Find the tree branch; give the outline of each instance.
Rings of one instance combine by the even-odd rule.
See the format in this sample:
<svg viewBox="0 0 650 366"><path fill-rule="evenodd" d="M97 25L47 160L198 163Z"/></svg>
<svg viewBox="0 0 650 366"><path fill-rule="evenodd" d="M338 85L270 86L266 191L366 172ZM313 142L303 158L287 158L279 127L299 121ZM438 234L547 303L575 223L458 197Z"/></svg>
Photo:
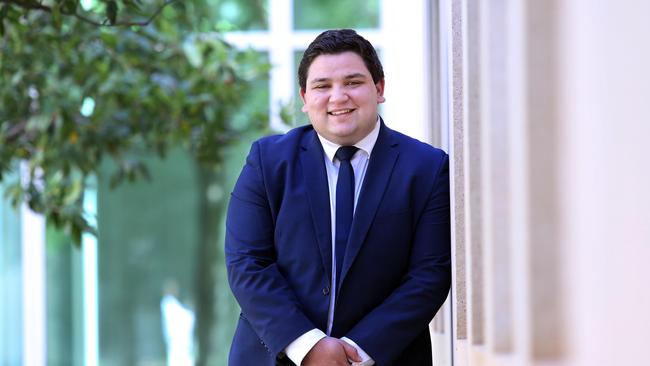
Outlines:
<svg viewBox="0 0 650 366"><path fill-rule="evenodd" d="M51 12L51 8L47 6L45 6L35 1L31 1L9 0L0 0L0 3L11 4L21 7L26 9L41 10L48 12Z"/></svg>
<svg viewBox="0 0 650 366"><path fill-rule="evenodd" d="M101 22L94 20L76 12L67 15L73 16L82 21L96 26L105 27L128 26L145 26L150 24L160 13L164 8L179 0L167 0L157 8L146 20L135 22L129 21L117 22L110 24L107 19ZM11 4L25 9L34 10L38 10L50 13L52 12L52 8L41 4L37 2L28 0L27 1L15 0L0 0L0 3Z"/></svg>

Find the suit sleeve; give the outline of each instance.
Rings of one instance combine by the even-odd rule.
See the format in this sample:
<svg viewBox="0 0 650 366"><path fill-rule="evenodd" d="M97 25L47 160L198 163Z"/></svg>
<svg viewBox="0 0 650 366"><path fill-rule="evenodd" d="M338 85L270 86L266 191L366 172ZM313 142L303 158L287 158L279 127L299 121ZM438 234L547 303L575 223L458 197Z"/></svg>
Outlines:
<svg viewBox="0 0 650 366"><path fill-rule="evenodd" d="M372 310L348 332L347 336L356 342L380 365L390 364L401 355L404 350L425 328L447 297L451 281L450 242L449 177L449 167L448 158L445 153L437 173L434 186L430 193L423 211L415 227L408 269L399 286L378 306Z"/></svg>
<svg viewBox="0 0 650 366"><path fill-rule="evenodd" d="M242 313L266 347L276 356L290 343L301 335L314 328L314 324L305 316L295 295L280 271L276 262L276 253L274 247L274 223L261 169L259 143L254 142L244 167L232 193L228 209L226 224L225 254L229 284L242 310Z"/></svg>

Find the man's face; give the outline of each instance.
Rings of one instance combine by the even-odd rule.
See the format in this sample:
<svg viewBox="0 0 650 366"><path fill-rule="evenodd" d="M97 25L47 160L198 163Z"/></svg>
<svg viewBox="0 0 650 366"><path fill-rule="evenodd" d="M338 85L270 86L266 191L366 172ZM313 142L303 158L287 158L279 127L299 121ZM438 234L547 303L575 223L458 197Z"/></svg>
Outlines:
<svg viewBox="0 0 650 366"><path fill-rule="evenodd" d="M375 125L377 118L377 108L379 103L383 103L384 81L382 80L375 84L369 71L360 56L353 52L349 51L338 54L323 54L316 57L310 65L307 73L306 90L301 89L300 93L304 104L302 111L308 114L310 120L315 130L328 140L341 145L351 145L359 141L371 132Z"/></svg>

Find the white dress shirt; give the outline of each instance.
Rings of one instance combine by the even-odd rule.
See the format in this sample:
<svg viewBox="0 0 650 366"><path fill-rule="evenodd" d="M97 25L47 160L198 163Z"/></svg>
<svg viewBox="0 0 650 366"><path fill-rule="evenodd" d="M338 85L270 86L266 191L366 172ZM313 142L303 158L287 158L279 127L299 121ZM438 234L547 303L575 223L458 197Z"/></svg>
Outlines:
<svg viewBox="0 0 650 366"><path fill-rule="evenodd" d="M336 272L337 265L336 260L335 245L331 245L332 269L330 291L328 319L327 324L327 334L319 329L312 329L295 340L284 350L287 355L296 365L301 365L303 359L318 341L330 334L333 322L336 297L336 287L337 283ZM350 160L354 173L355 182L354 199L354 207L356 208L361 188L366 172L371 154L378 137L380 125L378 116L374 129L365 137L353 146L360 148ZM328 180L330 202L332 243L335 243L336 211L336 188L340 163L335 157L335 152L342 146L325 139L319 133L318 137L324 150L324 157ZM343 337L344 341L356 348L362 361L353 363L352 366L369 366L374 365L374 361L351 339Z"/></svg>

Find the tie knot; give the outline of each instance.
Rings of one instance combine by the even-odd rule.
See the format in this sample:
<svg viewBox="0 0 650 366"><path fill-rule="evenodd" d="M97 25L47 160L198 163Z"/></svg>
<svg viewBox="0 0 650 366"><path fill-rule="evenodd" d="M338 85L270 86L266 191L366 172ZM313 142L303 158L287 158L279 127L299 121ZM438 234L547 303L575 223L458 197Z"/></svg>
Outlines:
<svg viewBox="0 0 650 366"><path fill-rule="evenodd" d="M351 159L358 149L357 147L353 146L341 146L337 151L335 155L336 158L340 161L346 161Z"/></svg>

